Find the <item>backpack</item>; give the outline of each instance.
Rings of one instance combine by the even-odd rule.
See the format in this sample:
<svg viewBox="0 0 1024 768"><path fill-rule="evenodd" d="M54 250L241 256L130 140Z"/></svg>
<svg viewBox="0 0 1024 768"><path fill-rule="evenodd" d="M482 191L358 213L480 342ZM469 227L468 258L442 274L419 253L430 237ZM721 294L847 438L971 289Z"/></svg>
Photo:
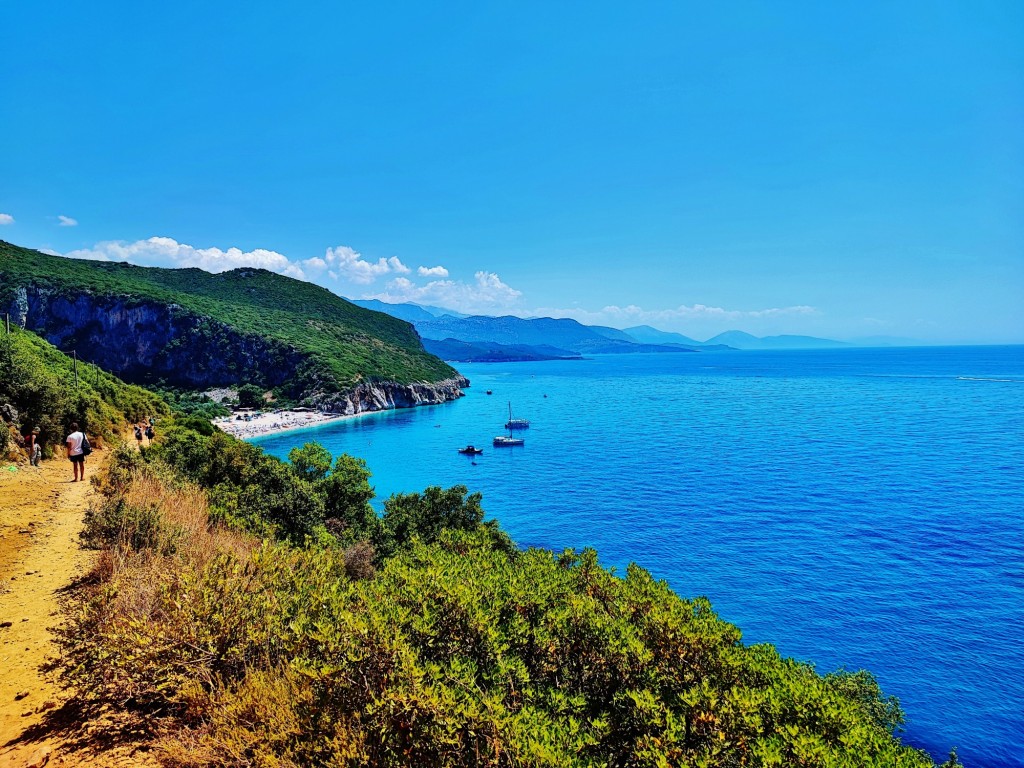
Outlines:
<svg viewBox="0 0 1024 768"><path fill-rule="evenodd" d="M91 454L92 450L91 444L89 442L87 437L83 433L83 437L81 445L82 455L87 455Z"/></svg>

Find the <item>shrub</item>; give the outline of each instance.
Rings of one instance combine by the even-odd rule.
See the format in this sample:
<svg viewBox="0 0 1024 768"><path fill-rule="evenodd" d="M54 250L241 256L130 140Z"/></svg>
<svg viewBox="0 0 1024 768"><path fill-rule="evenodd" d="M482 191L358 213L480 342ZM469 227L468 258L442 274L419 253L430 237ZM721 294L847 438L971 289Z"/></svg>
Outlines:
<svg viewBox="0 0 1024 768"><path fill-rule="evenodd" d="M395 494L385 501L383 517L374 537L374 545L379 558L387 558L415 539L427 543L434 542L444 531L473 531L479 529L487 531L494 547L510 553L516 550L510 539L500 529L495 521L484 522L484 514L481 504L482 496L478 493L469 494L466 486L454 486L448 489L433 486L428 488L421 494Z"/></svg>
<svg viewBox="0 0 1024 768"><path fill-rule="evenodd" d="M357 543L345 550L343 558L345 574L354 581L366 580L374 578L376 570L374 566L375 552L370 542L363 541Z"/></svg>

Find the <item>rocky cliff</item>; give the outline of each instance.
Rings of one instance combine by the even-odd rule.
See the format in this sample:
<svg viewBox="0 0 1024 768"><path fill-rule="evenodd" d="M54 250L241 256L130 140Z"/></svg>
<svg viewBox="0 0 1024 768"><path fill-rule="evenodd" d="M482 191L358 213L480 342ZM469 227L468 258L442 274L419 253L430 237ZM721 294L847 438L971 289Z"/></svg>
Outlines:
<svg viewBox="0 0 1024 768"><path fill-rule="evenodd" d="M433 383L401 384L394 382L361 383L349 392L321 396L317 398L319 407L334 413L351 414L372 411L436 404L453 400L463 396L461 388L469 386L469 380L461 376Z"/></svg>
<svg viewBox="0 0 1024 768"><path fill-rule="evenodd" d="M303 398L312 405L343 414L438 403L458 398L469 382L460 376L433 383L364 382L340 392L304 352L279 341L252 334L243 334L230 325L185 309L178 305L131 296L105 295L86 290L72 291L31 286L17 288L10 304L3 308L19 326L34 331L62 350L75 350L81 359L91 362L134 384L160 382L187 389L204 389L250 382L269 388L284 387L292 397Z"/></svg>
<svg viewBox="0 0 1024 768"><path fill-rule="evenodd" d="M85 291L73 293L30 286L17 289L12 305L5 309L20 326L37 333L63 351L75 350L82 359L92 362L128 381L138 383L163 381L174 386L199 389L242 381L250 381L268 387L280 386L293 376L305 357L296 350L258 336L242 334L225 324L184 310L176 305L124 297L100 295Z"/></svg>

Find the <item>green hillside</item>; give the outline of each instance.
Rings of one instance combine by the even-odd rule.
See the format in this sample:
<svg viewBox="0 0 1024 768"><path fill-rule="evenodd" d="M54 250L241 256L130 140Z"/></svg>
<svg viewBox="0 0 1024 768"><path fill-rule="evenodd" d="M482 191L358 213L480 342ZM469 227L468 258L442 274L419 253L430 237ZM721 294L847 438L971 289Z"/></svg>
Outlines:
<svg viewBox="0 0 1024 768"><path fill-rule="evenodd" d="M4 311L14 303L19 288L49 289L60 294L76 295L86 292L97 296L121 298L129 305L152 303L177 306L186 312L226 324L241 334L261 337L299 352L306 361L299 373L303 386L342 390L360 381L433 382L457 375L453 369L425 351L410 324L384 314L359 308L321 287L259 269L239 269L214 275L198 269L161 269L53 256L0 241L0 308Z"/></svg>
<svg viewBox="0 0 1024 768"><path fill-rule="evenodd" d="M92 365L79 362L77 386L73 360L34 334L13 327L9 336L0 327L0 408L4 413L5 428L0 428L0 456L13 447L11 428L20 436L35 427L40 427L40 442L47 457L69 431L72 422L78 422L89 435L110 439L125 423L164 413L169 409L159 397L139 387L130 385Z"/></svg>

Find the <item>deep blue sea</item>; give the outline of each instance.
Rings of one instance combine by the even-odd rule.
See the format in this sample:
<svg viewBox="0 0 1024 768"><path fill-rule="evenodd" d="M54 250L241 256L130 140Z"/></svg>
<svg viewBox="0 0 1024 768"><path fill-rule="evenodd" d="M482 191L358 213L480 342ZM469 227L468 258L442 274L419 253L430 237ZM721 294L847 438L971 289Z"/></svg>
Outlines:
<svg viewBox="0 0 1024 768"><path fill-rule="evenodd" d="M904 739L943 760L953 744L969 767L1024 766L1024 346L600 356L582 361L458 365L473 383L463 400L439 406L381 413L257 440L269 453L284 457L291 447L315 438L336 454L345 452L367 459L379 500L392 493L460 483L483 493L485 509L522 545L553 549L595 547L610 567L639 562L683 596L708 595L721 617L743 628L745 642L772 642L786 655L813 662L822 673L841 667L871 669L886 692L898 696L908 716ZM493 449L490 438L502 433L510 401L516 416L531 420L523 448ZM485 448L474 464L455 450L469 442Z"/></svg>

